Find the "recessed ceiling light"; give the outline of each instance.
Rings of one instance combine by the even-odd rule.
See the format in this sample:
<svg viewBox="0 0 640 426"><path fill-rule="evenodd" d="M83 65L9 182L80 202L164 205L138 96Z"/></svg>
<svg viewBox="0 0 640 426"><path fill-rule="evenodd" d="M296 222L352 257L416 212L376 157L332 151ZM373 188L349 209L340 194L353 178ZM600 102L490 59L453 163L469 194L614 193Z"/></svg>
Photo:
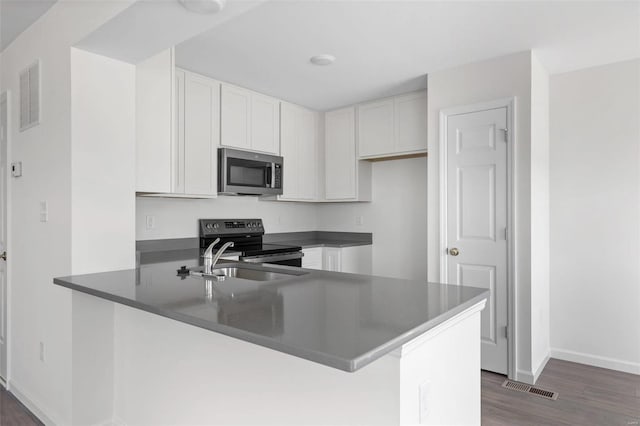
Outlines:
<svg viewBox="0 0 640 426"><path fill-rule="evenodd" d="M186 9L192 12L202 14L212 14L220 12L224 7L226 3L226 0L178 0Z"/></svg>
<svg viewBox="0 0 640 426"><path fill-rule="evenodd" d="M336 57L332 55L328 54L323 54L321 55L317 55L310 58L310 62L316 65L324 66L325 65L329 65L333 63L336 59Z"/></svg>

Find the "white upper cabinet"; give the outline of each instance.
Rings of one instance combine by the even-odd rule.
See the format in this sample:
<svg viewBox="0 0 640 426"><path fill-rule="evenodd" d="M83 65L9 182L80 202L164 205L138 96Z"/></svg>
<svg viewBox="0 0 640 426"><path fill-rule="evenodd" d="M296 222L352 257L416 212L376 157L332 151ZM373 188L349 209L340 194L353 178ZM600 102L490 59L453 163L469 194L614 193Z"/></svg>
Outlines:
<svg viewBox="0 0 640 426"><path fill-rule="evenodd" d="M427 94L425 90L406 94L362 104L358 106L358 131L359 157L363 159L372 158L389 157L425 153L427 149Z"/></svg>
<svg viewBox="0 0 640 426"><path fill-rule="evenodd" d="M251 150L271 153L279 155L280 115L280 104L279 100L253 92L251 98L251 126L250 130L251 140Z"/></svg>
<svg viewBox="0 0 640 426"><path fill-rule="evenodd" d="M317 150L317 117L318 113L286 102L281 102L281 121L280 150L284 159L283 194L277 198L281 200L296 201L314 201L317 197L317 165L318 161Z"/></svg>
<svg viewBox="0 0 640 426"><path fill-rule="evenodd" d="M420 91L394 97L395 111L395 153L427 152L427 91Z"/></svg>
<svg viewBox="0 0 640 426"><path fill-rule="evenodd" d="M209 198L217 196L217 148L219 144L220 102L220 82L175 68L172 51L166 51L145 61L137 66L137 96L136 187L137 195L171 197Z"/></svg>
<svg viewBox="0 0 640 426"><path fill-rule="evenodd" d="M174 124L174 59L173 50L169 49L140 63L136 67L136 192L145 193L170 193L172 189L173 161L172 154L174 147L173 130Z"/></svg>
<svg viewBox="0 0 640 426"><path fill-rule="evenodd" d="M219 144L220 126L220 82L189 72L177 71L176 74L183 77L183 84L178 84L178 93L183 92L183 96L178 95L178 104L177 108L178 116L178 169L175 192L190 195L216 196L217 192L217 149Z"/></svg>
<svg viewBox="0 0 640 426"><path fill-rule="evenodd" d="M327 112L325 116L325 200L330 201L371 201L371 169L369 163L362 163L357 160L355 125L355 107L349 107L343 109Z"/></svg>
<svg viewBox="0 0 640 426"><path fill-rule="evenodd" d="M249 91L244 89L229 85L223 84L221 87L221 144L227 146L235 147L243 149L251 149L250 134L250 125L251 95Z"/></svg>
<svg viewBox="0 0 640 426"><path fill-rule="evenodd" d="M392 97L381 101L372 102L360 105L358 109L359 151L360 157L367 157L393 153L395 148L394 119L394 101Z"/></svg>
<svg viewBox="0 0 640 426"><path fill-rule="evenodd" d="M279 136L280 132L279 119L279 100L246 89L227 84L222 84L221 93L221 144L225 146L269 153L279 155Z"/></svg>

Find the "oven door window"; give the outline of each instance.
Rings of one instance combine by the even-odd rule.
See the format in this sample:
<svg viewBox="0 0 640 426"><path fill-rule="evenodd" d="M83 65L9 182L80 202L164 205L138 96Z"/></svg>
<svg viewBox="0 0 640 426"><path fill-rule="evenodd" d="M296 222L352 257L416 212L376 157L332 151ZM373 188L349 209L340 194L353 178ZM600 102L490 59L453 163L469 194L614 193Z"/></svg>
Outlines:
<svg viewBox="0 0 640 426"><path fill-rule="evenodd" d="M271 186L271 179L272 175L271 170L271 164L262 162L233 158L228 158L227 178L228 184L233 186L256 187L264 188Z"/></svg>

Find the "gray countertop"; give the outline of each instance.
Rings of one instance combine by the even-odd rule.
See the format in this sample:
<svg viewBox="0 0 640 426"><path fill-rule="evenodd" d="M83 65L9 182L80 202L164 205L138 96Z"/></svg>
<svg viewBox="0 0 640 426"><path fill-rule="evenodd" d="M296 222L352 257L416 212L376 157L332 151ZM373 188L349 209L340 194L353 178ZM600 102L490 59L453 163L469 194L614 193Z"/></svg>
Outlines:
<svg viewBox="0 0 640 426"><path fill-rule="evenodd" d="M182 265L193 267L198 265L199 259L182 252L180 257L176 252L173 261L147 264L137 269L55 278L55 284L203 328L346 371L351 372L359 369L488 297L488 292L483 289L370 276L269 265L268 270L305 274L272 281L256 281L232 279L207 284L203 278L194 276L180 277L175 272ZM248 268L264 268L259 265L242 265Z"/></svg>

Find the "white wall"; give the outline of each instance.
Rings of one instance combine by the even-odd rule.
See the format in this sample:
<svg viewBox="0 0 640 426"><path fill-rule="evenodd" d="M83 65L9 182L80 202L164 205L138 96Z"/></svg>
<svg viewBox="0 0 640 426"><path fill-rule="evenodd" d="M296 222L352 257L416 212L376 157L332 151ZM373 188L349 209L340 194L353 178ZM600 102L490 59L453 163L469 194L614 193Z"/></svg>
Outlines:
<svg viewBox="0 0 640 426"><path fill-rule="evenodd" d="M442 109L505 98L516 97L514 163L516 170L514 178L515 202L514 218L516 243L515 252L515 280L517 313L516 324L516 380L534 382L534 374L540 366L532 364L532 309L531 304L532 250L545 250L540 245L532 246L532 212L541 207L531 205L541 200L532 198L532 159L531 155L532 135L532 65L531 52L523 52L432 73L428 77L428 148L429 152L428 175L428 275L430 281L439 281L440 252L439 245L439 114ZM537 107L544 105L541 99Z"/></svg>
<svg viewBox="0 0 640 426"><path fill-rule="evenodd" d="M9 388L37 413L59 424L70 423L72 406L71 399L72 362L71 358L71 292L52 284L52 277L71 274L72 218L72 159L70 46L127 6L127 2L97 2L58 2L33 25L18 37L1 55L0 87L11 91L12 127L10 137L12 156L10 161L23 161L23 177L11 180L12 194L9 203L12 217L8 267L11 271L9 334ZM42 95L41 124L24 132L18 131L18 72L38 59L41 59ZM48 201L49 221L45 223L39 220L39 201ZM40 341L45 345L44 362L39 359Z"/></svg>
<svg viewBox="0 0 640 426"><path fill-rule="evenodd" d="M427 280L427 266L425 261L427 254L427 218L427 158L420 158L375 162L372 166L372 203L326 203L318 206L318 230L328 231L373 232L373 274L378 275L419 280ZM359 225L355 222L360 215L363 219L363 224Z"/></svg>
<svg viewBox="0 0 640 426"><path fill-rule="evenodd" d="M198 219L205 218L263 218L266 233L309 231L316 230L316 208L314 204L306 203L263 201L251 196L221 196L215 199L181 199L146 197L136 197L136 240L198 237ZM155 229L146 230L146 219L148 215L155 216Z"/></svg>
<svg viewBox="0 0 640 426"><path fill-rule="evenodd" d="M71 52L71 170L72 174L71 197L71 274L78 274L135 268L135 98L136 66L73 48ZM101 316L89 315L97 310L113 310L112 304L101 303L93 297L74 292L72 298L72 424L99 424L111 419L113 415L113 321L102 323L95 320Z"/></svg>
<svg viewBox="0 0 640 426"><path fill-rule="evenodd" d="M72 129L72 274L79 274L131 268L135 266L135 67L136 66L74 48L71 53Z"/></svg>
<svg viewBox="0 0 640 426"><path fill-rule="evenodd" d="M640 59L552 76L550 83L551 129L551 336L552 356L640 374Z"/></svg>
<svg viewBox="0 0 640 426"><path fill-rule="evenodd" d="M532 53L531 62L531 219L531 350L533 376L537 379L548 359L550 349L549 328L550 303L549 290L550 275L549 264L550 259L549 196L549 75L536 56Z"/></svg>

